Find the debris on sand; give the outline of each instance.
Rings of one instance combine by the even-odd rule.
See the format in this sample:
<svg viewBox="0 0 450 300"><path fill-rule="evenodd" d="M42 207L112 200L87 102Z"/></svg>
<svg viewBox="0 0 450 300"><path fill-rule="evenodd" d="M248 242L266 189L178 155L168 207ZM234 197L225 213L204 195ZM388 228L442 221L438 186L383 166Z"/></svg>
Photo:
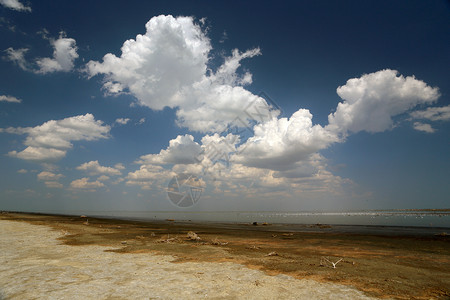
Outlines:
<svg viewBox="0 0 450 300"><path fill-rule="evenodd" d="M434 235L437 236L442 237L446 237L450 236L447 232L442 232Z"/></svg>
<svg viewBox="0 0 450 300"><path fill-rule="evenodd" d="M86 225L89 225L89 222L87 218L86 220L87 221L82 224Z"/></svg>
<svg viewBox="0 0 450 300"><path fill-rule="evenodd" d="M257 226L259 224L257 222L253 222L252 225Z"/></svg>
<svg viewBox="0 0 450 300"><path fill-rule="evenodd" d="M171 239L169 234L168 234L166 239L161 238L161 239L156 242L161 243L173 243L180 242L180 239L176 236L172 238Z"/></svg>
<svg viewBox="0 0 450 300"><path fill-rule="evenodd" d="M193 231L189 231L187 234L187 238L190 240L195 240L197 241L202 239L194 232Z"/></svg>
<svg viewBox="0 0 450 300"><path fill-rule="evenodd" d="M318 224L313 224L308 226L311 228L316 228L325 229L329 229L333 227L331 225L316 223Z"/></svg>
<svg viewBox="0 0 450 300"><path fill-rule="evenodd" d="M336 269L336 266L339 262L343 261L343 258L341 258L335 262L330 261L327 257L321 257L320 266L325 267L330 267L334 269Z"/></svg>
<svg viewBox="0 0 450 300"><path fill-rule="evenodd" d="M280 255L276 252L274 251L272 252L271 252L265 256L278 256Z"/></svg>
<svg viewBox="0 0 450 300"><path fill-rule="evenodd" d="M249 246L246 246L247 249L256 250L262 249L261 248L261 247L253 245Z"/></svg>
<svg viewBox="0 0 450 300"><path fill-rule="evenodd" d="M286 236L287 237L292 236L295 234L291 233L283 233L282 236Z"/></svg>
<svg viewBox="0 0 450 300"><path fill-rule="evenodd" d="M217 237L215 238L211 241L211 245L218 245L223 246L221 245L226 245L229 243L227 242L221 242Z"/></svg>

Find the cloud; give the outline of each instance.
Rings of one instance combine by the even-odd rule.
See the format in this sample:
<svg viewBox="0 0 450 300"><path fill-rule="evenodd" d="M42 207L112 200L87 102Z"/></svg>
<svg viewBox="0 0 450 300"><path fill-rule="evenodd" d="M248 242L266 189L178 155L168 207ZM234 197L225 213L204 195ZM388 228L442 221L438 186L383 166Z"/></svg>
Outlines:
<svg viewBox="0 0 450 300"><path fill-rule="evenodd" d="M0 95L0 102L4 101L5 102L17 103L21 103L22 101L22 100L12 96L2 95Z"/></svg>
<svg viewBox="0 0 450 300"><path fill-rule="evenodd" d="M73 38L69 38L65 37L65 33L61 31L59 38L56 40L50 38L50 42L54 49L53 56L52 58L41 58L36 60L36 65L37 63L39 69L35 70L36 73L45 74L60 71L64 72L68 72L72 70L74 66L74 61L78 58L76 42Z"/></svg>
<svg viewBox="0 0 450 300"><path fill-rule="evenodd" d="M138 171L128 173L126 180L126 185L135 185L139 186L143 189L151 189L154 185L156 188L160 188L165 184L166 184L169 179L173 177L176 173L169 170L165 169L161 166L149 165L142 165Z"/></svg>
<svg viewBox="0 0 450 300"><path fill-rule="evenodd" d="M27 60L26 62L25 55L29 50L28 48L21 48L16 50L11 47L5 50L6 54L8 54L4 58L18 65L21 69L26 71L29 70Z"/></svg>
<svg viewBox="0 0 450 300"><path fill-rule="evenodd" d="M46 187L51 188L63 188L63 184L60 183L55 181L47 181L45 182L44 182L46 186Z"/></svg>
<svg viewBox="0 0 450 300"><path fill-rule="evenodd" d="M130 120L129 118L117 118L115 121L115 123L122 125L126 125Z"/></svg>
<svg viewBox="0 0 450 300"><path fill-rule="evenodd" d="M121 170L125 169L125 167L122 163L118 163L114 165L114 169L115 168L119 170Z"/></svg>
<svg viewBox="0 0 450 300"><path fill-rule="evenodd" d="M86 171L87 172L91 175L97 175L101 174L108 175L121 175L121 172L117 168L101 166L97 160L96 161L92 161L84 163L76 168L78 170Z"/></svg>
<svg viewBox="0 0 450 300"><path fill-rule="evenodd" d="M238 148L238 154L232 156L232 161L251 167L264 168L281 171L296 168L295 162L308 160L310 156L318 151L326 148L331 144L338 141L337 135L319 125L312 125L312 115L307 109L300 109L289 118L274 118L269 121L255 125L254 129L254 135Z"/></svg>
<svg viewBox="0 0 450 300"><path fill-rule="evenodd" d="M411 117L414 119L424 119L432 121L450 121L450 105L442 107L430 107L425 110L415 111L410 113Z"/></svg>
<svg viewBox="0 0 450 300"><path fill-rule="evenodd" d="M56 181L65 176L61 174L57 174L47 171L43 171L37 175L38 180L45 181Z"/></svg>
<svg viewBox="0 0 450 300"><path fill-rule="evenodd" d="M104 89L112 94L117 94L127 89L138 98L141 104L157 110L167 107L176 107L180 102L178 94L184 86L189 86L202 79L207 69L208 53L211 48L210 43L199 26L194 24L191 17L158 16L151 19L146 25L146 34L137 36L135 40L131 39L126 41L121 48L122 52L121 58L109 53L104 56L103 63L91 61L86 65L89 76L100 74L106 74Z"/></svg>
<svg viewBox="0 0 450 300"><path fill-rule="evenodd" d="M418 122L414 122L413 127L414 129L418 131L422 131L428 133L434 133L435 131L435 129L429 124Z"/></svg>
<svg viewBox="0 0 450 300"><path fill-rule="evenodd" d="M14 10L26 12L30 12L32 11L31 7L27 6L24 6L20 1L16 0L0 0L0 4L6 7Z"/></svg>
<svg viewBox="0 0 450 300"><path fill-rule="evenodd" d="M358 78L349 79L345 85L337 88L337 93L344 101L338 104L336 111L328 116L329 123L327 129L341 134L345 136L350 132L355 133L362 131L366 131L372 133L385 131L392 128L393 124L392 118L403 113L407 112L418 105L428 105L436 101L439 96L438 88L429 87L426 83L411 76L404 77L395 70L386 69L374 73L366 74Z"/></svg>
<svg viewBox="0 0 450 300"><path fill-rule="evenodd" d="M29 173L27 172L29 171L25 169L21 169L17 171L18 173L23 174Z"/></svg>
<svg viewBox="0 0 450 300"><path fill-rule="evenodd" d="M51 120L46 122L39 126L22 128L22 127L15 128L9 127L1 131L14 134L26 134L27 136L23 144L28 147L21 151L12 151L8 153L11 156L26 160L46 162L58 160L64 157L69 149L73 147L72 141L92 141L109 138L110 126L104 125L102 121L94 119L93 114L87 114L67 118L60 120Z"/></svg>
<svg viewBox="0 0 450 300"><path fill-rule="evenodd" d="M97 180L100 181L106 181L110 179L110 177L105 175L102 175L98 177Z"/></svg>
<svg viewBox="0 0 450 300"><path fill-rule="evenodd" d="M103 58L103 62L91 61L86 64L85 71L89 77L104 74L104 81L103 88L108 95L117 95L123 93L129 93L137 98L139 104L155 110L159 110L168 107L177 109L177 124L195 131L204 132L212 132L225 129L228 124L238 118L244 123L251 121L254 114L254 108L262 105L269 106L264 99L241 87L252 82L252 75L248 72L241 75L237 72L242 59L253 57L262 54L258 48L242 52L236 49L232 53L232 57L226 57L224 63L214 73L208 66L211 47L210 41L199 25L195 24L194 19L190 17L175 17L162 15L152 18L146 25L146 33L129 40L125 41L121 49L122 53L120 58L108 52ZM253 102L255 105L245 111Z"/></svg>
<svg viewBox="0 0 450 300"><path fill-rule="evenodd" d="M85 178L78 179L71 182L70 187L73 189L80 189L84 190L89 189L94 189L102 187L104 187L104 184L98 180L89 182L89 178L83 177Z"/></svg>
<svg viewBox="0 0 450 300"><path fill-rule="evenodd" d="M201 154L202 150L201 146L198 143L194 142L194 136L187 134L183 136L179 135L177 138L170 140L169 145L167 149L162 149L159 154L150 154L141 156L137 163L144 164L155 164L159 165L168 164L194 164L199 162L199 158Z"/></svg>

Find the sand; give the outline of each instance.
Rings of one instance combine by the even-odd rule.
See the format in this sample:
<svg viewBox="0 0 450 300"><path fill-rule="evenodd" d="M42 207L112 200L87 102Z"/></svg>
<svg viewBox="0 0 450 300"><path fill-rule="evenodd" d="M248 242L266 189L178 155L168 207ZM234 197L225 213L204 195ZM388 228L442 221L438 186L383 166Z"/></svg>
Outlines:
<svg viewBox="0 0 450 300"><path fill-rule="evenodd" d="M104 251L113 248L102 246L93 246L77 247L62 245L57 239L62 235L46 227L8 221L0 221L0 293L4 299L197 299L201 298L218 299L327 299L337 298L370 299L360 292L342 285L318 283L312 280L300 280L285 275L269 276L260 271L249 269L237 263L195 263L191 262L180 264L172 263L176 258L172 256L145 253L137 254L121 254Z"/></svg>
<svg viewBox="0 0 450 300"><path fill-rule="evenodd" d="M99 219L72 217L9 214L1 215L0 226L0 299L201 299L368 299L372 297L406 299L449 299L450 278L449 241L445 237L429 239L401 238L332 234L326 233L327 226L322 226L324 232L315 233L281 232L265 226L237 225L233 226L168 222L156 223L146 223ZM202 240L188 240L187 233L192 230L196 232ZM323 260L325 256L331 261L343 260L334 268ZM412 243L417 246L411 250Z"/></svg>

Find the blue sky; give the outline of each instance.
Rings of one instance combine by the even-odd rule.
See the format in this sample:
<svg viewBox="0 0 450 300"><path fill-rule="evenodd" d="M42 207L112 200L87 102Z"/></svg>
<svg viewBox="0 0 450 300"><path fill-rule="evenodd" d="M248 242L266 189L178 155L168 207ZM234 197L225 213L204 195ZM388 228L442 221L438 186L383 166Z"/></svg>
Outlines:
<svg viewBox="0 0 450 300"><path fill-rule="evenodd" d="M290 1L283 2L239 1L208 2L204 1L34 1L0 0L0 209L33 211L196 210L278 210L283 211L412 208L444 208L449 206L450 137L450 7L447 1ZM167 197L168 182L182 172L196 175L203 191L199 201L189 208L178 208Z"/></svg>

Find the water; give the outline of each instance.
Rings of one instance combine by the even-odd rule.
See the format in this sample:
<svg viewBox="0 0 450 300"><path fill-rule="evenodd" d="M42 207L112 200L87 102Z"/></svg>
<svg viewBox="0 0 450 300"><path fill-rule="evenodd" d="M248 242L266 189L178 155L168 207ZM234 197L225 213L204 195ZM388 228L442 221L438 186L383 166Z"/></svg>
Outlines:
<svg viewBox="0 0 450 300"><path fill-rule="evenodd" d="M83 215L120 218L142 220L158 220L173 219L179 221L205 221L220 222L251 223L256 222L261 223L265 222L275 224L320 224L343 225L386 226L450 228L450 210L393 210L377 211L370 210L366 211L338 212L248 212L242 211L238 212L216 211L203 212L181 211L115 211L106 211L52 212L75 215ZM52 213L47 211L45 213Z"/></svg>

